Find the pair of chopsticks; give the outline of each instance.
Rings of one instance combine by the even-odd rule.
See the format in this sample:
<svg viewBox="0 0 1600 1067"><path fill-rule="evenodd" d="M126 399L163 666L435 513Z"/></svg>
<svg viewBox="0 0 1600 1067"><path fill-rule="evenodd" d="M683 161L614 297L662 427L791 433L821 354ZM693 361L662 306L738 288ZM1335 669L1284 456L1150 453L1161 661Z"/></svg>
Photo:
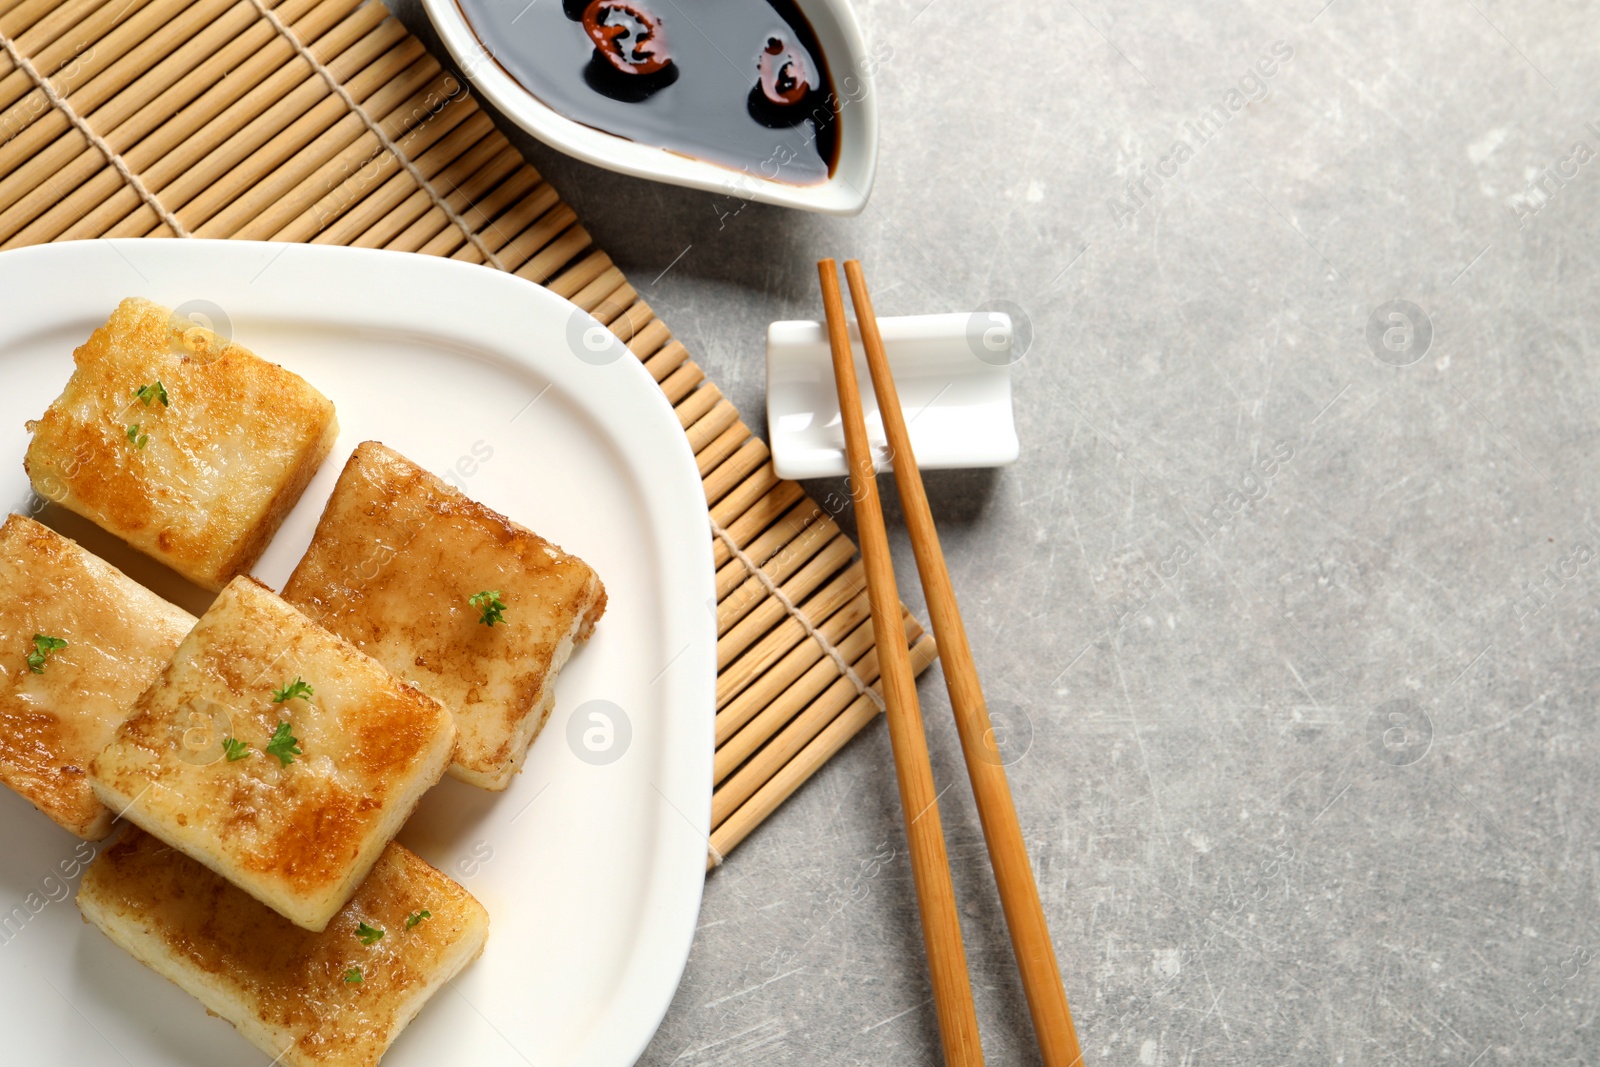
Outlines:
<svg viewBox="0 0 1600 1067"><path fill-rule="evenodd" d="M1047 924L975 666L860 264L850 259L845 268L863 346L889 446L893 469L928 606L968 772L1043 1061L1049 1067L1074 1067L1083 1063ZM900 604L835 260L823 259L818 266L845 439L850 480L878 650L883 696L946 1065L980 1065L983 1057L929 755L907 647L901 638Z"/></svg>

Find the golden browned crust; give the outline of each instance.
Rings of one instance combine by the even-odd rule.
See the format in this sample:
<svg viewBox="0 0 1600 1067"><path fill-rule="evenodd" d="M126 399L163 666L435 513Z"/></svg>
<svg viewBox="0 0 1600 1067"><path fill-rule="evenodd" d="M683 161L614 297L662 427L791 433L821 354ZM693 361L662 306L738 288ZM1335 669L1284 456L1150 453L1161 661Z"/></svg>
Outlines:
<svg viewBox="0 0 1600 1067"><path fill-rule="evenodd" d="M37 492L99 524L202 586L215 590L254 563L331 446L337 428L333 405L300 377L148 301L130 297L74 353L75 370L62 393L29 428L34 433L23 464ZM144 404L134 398L138 388L158 381L164 385L171 404ZM148 442L140 448L127 438L128 427L137 423Z"/></svg>
<svg viewBox="0 0 1600 1067"><path fill-rule="evenodd" d="M338 420L330 415L320 437L277 488L261 519L255 526L250 537L240 543L234 556L219 572L230 577L248 572L265 551L284 520L299 500L305 489L331 451L339 432Z"/></svg>
<svg viewBox="0 0 1600 1067"><path fill-rule="evenodd" d="M130 716L89 769L97 795L136 824L201 861L301 926L319 930L342 904L449 760L456 732L449 711L418 690L393 678L381 665L311 621L254 579L242 575L227 586L177 650L158 680L135 703ZM302 751L288 766L265 750L281 722L287 722ZM312 696L275 703L272 696L297 677L312 685ZM228 737L245 744L243 759L228 760L223 745Z"/></svg>
<svg viewBox="0 0 1600 1067"><path fill-rule="evenodd" d="M11 514L0 528L0 779L68 831L94 841L110 832L113 814L95 797L86 773L91 759L106 745L136 697L155 679L195 620L63 536L29 518ZM26 664L36 633L65 639L67 647L48 654L40 674Z"/></svg>
<svg viewBox="0 0 1600 1067"><path fill-rule="evenodd" d="M547 716L554 679L575 644L587 640L607 604L603 583L586 563L464 494L384 445L369 441L358 446L342 472L308 549L283 590L286 599L452 709L459 725L452 775L488 789L505 789ZM485 626L468 598L483 590L500 590L507 605L501 625Z"/></svg>
<svg viewBox="0 0 1600 1067"><path fill-rule="evenodd" d="M371 1067L432 993L480 953L487 932L488 914L464 889L400 845L389 844L356 894L322 932L310 932L295 926L203 866L141 831L132 830L98 857L85 874L77 898L84 915L121 946L224 1017L266 1053L293 1067ZM363 945L356 932L361 922L385 932L373 945ZM407 918L427 909L431 916L407 929ZM361 973L359 983L344 980L353 969Z"/></svg>

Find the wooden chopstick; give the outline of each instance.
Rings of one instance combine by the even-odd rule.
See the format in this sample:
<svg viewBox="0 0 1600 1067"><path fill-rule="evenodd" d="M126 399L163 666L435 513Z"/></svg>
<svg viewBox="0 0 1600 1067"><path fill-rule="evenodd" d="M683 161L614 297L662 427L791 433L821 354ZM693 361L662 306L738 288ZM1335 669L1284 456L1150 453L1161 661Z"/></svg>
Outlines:
<svg viewBox="0 0 1600 1067"><path fill-rule="evenodd" d="M881 684L944 1056L947 1065L981 1065L983 1061L974 1004L928 751L909 655L902 632L900 604L875 475L835 260L823 259L818 266L845 439L852 493L878 651Z"/></svg>
<svg viewBox="0 0 1600 1067"><path fill-rule="evenodd" d="M844 265L861 337L890 450L894 474L927 603L971 783L1042 1057L1047 1067L1073 1067L1083 1062L1046 920L1006 776L997 748L980 682L911 442L859 260L848 260Z"/></svg>

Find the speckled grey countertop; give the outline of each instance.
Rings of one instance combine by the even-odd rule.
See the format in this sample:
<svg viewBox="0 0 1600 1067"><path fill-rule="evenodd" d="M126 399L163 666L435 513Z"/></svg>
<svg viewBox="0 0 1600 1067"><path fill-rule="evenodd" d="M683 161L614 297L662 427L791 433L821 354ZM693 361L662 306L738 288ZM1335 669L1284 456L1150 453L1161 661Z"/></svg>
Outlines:
<svg viewBox="0 0 1600 1067"><path fill-rule="evenodd" d="M1592 347L1600 222L1600 42L1593 9L1570 3L1201 0L1155 4L865 0L868 35L894 44L878 76L883 133L878 184L865 214L843 221L754 206L722 219L716 197L609 175L517 140L755 428L763 429L763 329L771 319L817 316L816 258L863 258L881 314L960 310L1008 299L1031 320L1033 345L1015 371L1022 460L1006 471L929 475L929 486L990 698L1009 718L1009 769L1089 1064L1556 1064L1600 1061L1600 820L1596 653L1600 488L1591 474L1600 378ZM874 725L709 877L694 953L645 1064L936 1064L939 1053L885 733ZM938 671L920 683L989 1062L1038 1062ZM921 608L902 530L905 598ZM402 17L432 40L414 4L398 3Z"/></svg>

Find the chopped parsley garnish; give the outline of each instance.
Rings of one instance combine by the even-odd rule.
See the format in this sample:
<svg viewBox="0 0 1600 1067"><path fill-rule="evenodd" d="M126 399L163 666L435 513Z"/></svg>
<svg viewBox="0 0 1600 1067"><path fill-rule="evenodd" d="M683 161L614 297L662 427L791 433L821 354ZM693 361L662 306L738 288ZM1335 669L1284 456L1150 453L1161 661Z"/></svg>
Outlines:
<svg viewBox="0 0 1600 1067"><path fill-rule="evenodd" d="M249 754L249 747L246 743L232 737L223 739L222 745L228 762L235 762L244 758Z"/></svg>
<svg viewBox="0 0 1600 1067"><path fill-rule="evenodd" d="M412 914L406 919L406 929L409 930L415 927L423 921L432 917L430 911L425 908L420 911Z"/></svg>
<svg viewBox="0 0 1600 1067"><path fill-rule="evenodd" d="M352 967L343 974L343 981L347 984L360 984L363 980L363 974L359 968Z"/></svg>
<svg viewBox="0 0 1600 1067"><path fill-rule="evenodd" d="M140 424L135 423L128 426L125 432L128 441L134 444L136 448L142 449L148 444L149 438L149 434L140 432Z"/></svg>
<svg viewBox="0 0 1600 1067"><path fill-rule="evenodd" d="M67 647L67 642L63 639L48 635L36 633L33 637L34 651L26 655L26 662L31 672L37 674L44 673L46 659L51 652Z"/></svg>
<svg viewBox="0 0 1600 1067"><path fill-rule="evenodd" d="M278 758L282 766L286 767L293 762L295 756L303 755L297 738L292 736L290 722L284 721L279 723L272 737L264 748L267 754Z"/></svg>
<svg viewBox="0 0 1600 1067"><path fill-rule="evenodd" d="M312 686L297 676L293 681L280 689L273 690L272 702L280 704L298 698L307 698L314 695Z"/></svg>
<svg viewBox="0 0 1600 1067"><path fill-rule="evenodd" d="M505 621L503 613L506 606L502 599L502 592L494 590L484 590L469 597L469 604L473 607L479 609L482 613L478 621L492 628L495 624Z"/></svg>
<svg viewBox="0 0 1600 1067"><path fill-rule="evenodd" d="M358 926L357 935L362 944L370 946L385 936L385 931L361 921Z"/></svg>
<svg viewBox="0 0 1600 1067"><path fill-rule="evenodd" d="M143 403L145 407L150 407L157 398L163 406L170 406L169 398L163 383L159 379L154 382L140 386L135 392L135 398Z"/></svg>

